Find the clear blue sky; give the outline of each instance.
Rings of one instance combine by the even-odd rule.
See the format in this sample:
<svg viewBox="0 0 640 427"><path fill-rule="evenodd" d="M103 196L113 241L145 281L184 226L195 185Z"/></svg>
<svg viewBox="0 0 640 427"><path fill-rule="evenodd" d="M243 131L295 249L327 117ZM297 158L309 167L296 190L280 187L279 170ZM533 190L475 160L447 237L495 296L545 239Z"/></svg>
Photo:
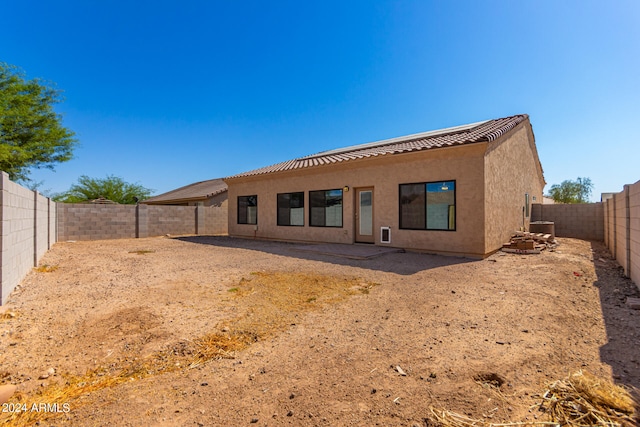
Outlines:
<svg viewBox="0 0 640 427"><path fill-rule="evenodd" d="M163 1L24 0L3 2L0 60L23 68L29 78L38 77L55 82L64 92L65 102L57 106L66 126L76 132L80 142L72 161L57 166L56 171L34 171L32 179L44 181L42 190L64 191L82 175L102 177L112 174L153 189L157 194L197 181L229 175L329 149L522 113L529 113L548 186L579 177L590 177L595 185L593 199L599 200L601 192L616 191L640 179L638 127L640 120L640 0L435 1Z"/></svg>

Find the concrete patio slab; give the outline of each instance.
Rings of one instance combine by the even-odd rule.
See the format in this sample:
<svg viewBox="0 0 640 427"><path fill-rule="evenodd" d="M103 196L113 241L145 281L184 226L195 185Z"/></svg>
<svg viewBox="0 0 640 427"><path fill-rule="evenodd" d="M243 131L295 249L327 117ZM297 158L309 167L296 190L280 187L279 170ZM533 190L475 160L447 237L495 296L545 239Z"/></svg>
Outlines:
<svg viewBox="0 0 640 427"><path fill-rule="evenodd" d="M362 244L333 244L328 243L324 244L313 244L293 246L292 249L299 251L303 251L354 259L370 259L389 253L393 253L404 252L404 249L396 248L384 247Z"/></svg>

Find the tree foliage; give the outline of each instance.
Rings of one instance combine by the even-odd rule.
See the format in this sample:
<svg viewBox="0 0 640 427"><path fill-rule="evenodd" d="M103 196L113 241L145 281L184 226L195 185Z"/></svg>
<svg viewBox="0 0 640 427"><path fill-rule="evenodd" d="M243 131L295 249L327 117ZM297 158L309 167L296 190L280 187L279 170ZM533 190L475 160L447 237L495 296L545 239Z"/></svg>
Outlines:
<svg viewBox="0 0 640 427"><path fill-rule="evenodd" d="M78 179L78 183L72 185L69 190L63 193L55 195L52 199L58 202L73 203L79 203L104 198L122 204L134 204L147 198L152 194L153 190L144 187L138 184L133 184L125 182L122 178L110 175L103 179L97 178L93 178L83 175Z"/></svg>
<svg viewBox="0 0 640 427"><path fill-rule="evenodd" d="M39 79L25 80L23 72L11 65L0 62L0 169L8 173L12 180L29 181L28 176L31 168L46 168L53 169L55 164L71 160L74 146L77 142L72 131L62 126L62 117L54 111L53 105L62 101L60 91Z"/></svg>
<svg viewBox="0 0 640 427"><path fill-rule="evenodd" d="M578 177L576 181L568 180L563 181L561 184L554 184L549 191L549 197L553 198L556 203L588 203L591 194L593 189L593 185L590 178L584 178Z"/></svg>

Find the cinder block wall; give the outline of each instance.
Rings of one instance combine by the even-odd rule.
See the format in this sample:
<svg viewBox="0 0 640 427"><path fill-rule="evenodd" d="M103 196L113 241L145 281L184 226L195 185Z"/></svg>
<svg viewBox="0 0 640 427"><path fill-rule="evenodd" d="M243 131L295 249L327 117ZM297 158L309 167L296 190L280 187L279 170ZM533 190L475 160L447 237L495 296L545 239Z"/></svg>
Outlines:
<svg viewBox="0 0 640 427"><path fill-rule="evenodd" d="M628 191L625 187L625 191L614 195L614 219L615 217L614 227L616 236L615 243L615 256L620 265L624 268L626 276L628 273L628 257L626 256L628 248L627 223L628 197Z"/></svg>
<svg viewBox="0 0 640 427"><path fill-rule="evenodd" d="M148 236L156 236L168 234L172 234L176 235L183 234L197 234L196 228L197 224L196 213L197 207L193 206L177 206L147 205Z"/></svg>
<svg viewBox="0 0 640 427"><path fill-rule="evenodd" d="M570 237L591 240L604 241L604 208L602 203L591 203L587 204L536 204L532 206L532 212L531 221L551 221L555 223L555 234L559 237Z"/></svg>
<svg viewBox="0 0 640 427"><path fill-rule="evenodd" d="M614 225L613 214L614 216L613 202L609 203L609 200L604 202L604 212L605 216L604 221L605 238L604 240L606 247L611 248L614 244L614 235L615 237L614 229Z"/></svg>
<svg viewBox="0 0 640 427"><path fill-rule="evenodd" d="M48 215L53 204L55 212L55 204L35 191L23 187L9 180L8 174L1 172L0 183L0 208L1 212L0 233L0 304L4 304L10 293L33 267L37 265L39 260L55 241L55 216Z"/></svg>
<svg viewBox="0 0 640 427"><path fill-rule="evenodd" d="M630 257L629 276L638 286L640 289L640 181L637 182L629 187L629 216L630 230L629 243Z"/></svg>
<svg viewBox="0 0 640 427"><path fill-rule="evenodd" d="M58 203L58 241L79 240L95 240L129 238L138 238L158 236L169 234L177 235L184 234L227 234L227 205L206 207L202 206L136 205L116 205L70 204Z"/></svg>
<svg viewBox="0 0 640 427"><path fill-rule="evenodd" d="M605 208L606 214L605 218L606 226L609 232L605 242L610 251L624 270L625 275L629 277L640 287L640 180L634 184L625 186L623 191L616 194L605 202Z"/></svg>
<svg viewBox="0 0 640 427"><path fill-rule="evenodd" d="M35 201L36 217L35 219L36 223L35 227L38 232L35 235L35 257L34 262L37 266L39 260L48 250L55 241L55 237L51 242L50 230L51 222L50 214L51 206L51 200L41 195L37 194ZM55 212L55 207L53 209Z"/></svg>
<svg viewBox="0 0 640 427"><path fill-rule="evenodd" d="M136 205L113 205L57 203L58 225L58 241L79 240L94 240L132 238L136 238Z"/></svg>

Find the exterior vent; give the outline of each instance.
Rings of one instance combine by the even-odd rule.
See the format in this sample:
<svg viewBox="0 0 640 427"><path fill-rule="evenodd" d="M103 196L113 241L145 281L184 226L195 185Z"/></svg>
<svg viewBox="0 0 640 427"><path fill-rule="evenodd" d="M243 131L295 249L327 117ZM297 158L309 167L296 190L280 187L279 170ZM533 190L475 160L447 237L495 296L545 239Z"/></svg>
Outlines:
<svg viewBox="0 0 640 427"><path fill-rule="evenodd" d="M390 227L381 227L381 237L380 239L381 243L391 243L391 231Z"/></svg>

